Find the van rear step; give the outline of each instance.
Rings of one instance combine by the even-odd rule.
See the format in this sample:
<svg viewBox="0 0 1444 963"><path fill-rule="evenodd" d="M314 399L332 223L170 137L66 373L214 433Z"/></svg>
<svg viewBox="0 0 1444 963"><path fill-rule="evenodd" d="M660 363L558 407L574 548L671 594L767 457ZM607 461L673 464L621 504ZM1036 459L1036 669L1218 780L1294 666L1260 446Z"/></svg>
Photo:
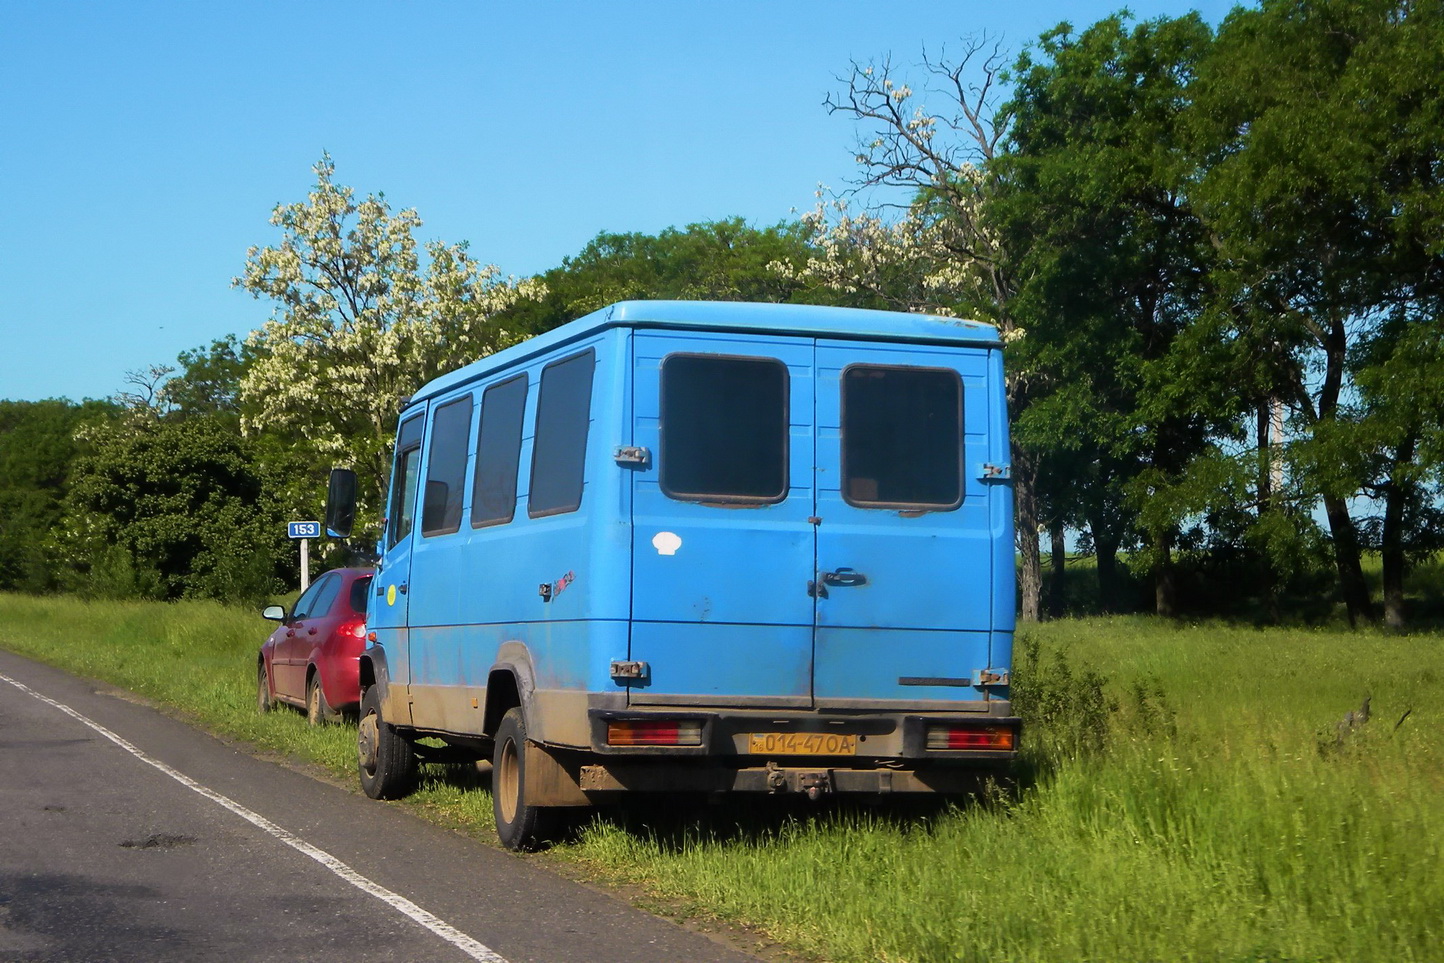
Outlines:
<svg viewBox="0 0 1444 963"><path fill-rule="evenodd" d="M634 791L719 793L723 792L804 793L815 800L826 794L946 793L963 794L981 791L989 780L999 778L1006 769L1006 759L1001 758L983 766L954 766L917 769L856 769L783 766L771 761L765 766L735 769L721 766L693 767L663 766L640 763L614 763L581 765L578 780L582 791L589 794Z"/></svg>

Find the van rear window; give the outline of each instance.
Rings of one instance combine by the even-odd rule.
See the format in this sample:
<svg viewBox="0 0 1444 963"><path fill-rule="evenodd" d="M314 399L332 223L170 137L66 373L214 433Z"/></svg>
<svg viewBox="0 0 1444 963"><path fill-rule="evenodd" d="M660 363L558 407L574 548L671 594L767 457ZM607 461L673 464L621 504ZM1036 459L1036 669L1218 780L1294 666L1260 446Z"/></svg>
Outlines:
<svg viewBox="0 0 1444 963"><path fill-rule="evenodd" d="M778 359L708 355L672 354L664 359L661 367L660 486L667 495L680 500L768 503L784 500L788 490L788 371Z"/></svg>
<svg viewBox="0 0 1444 963"><path fill-rule="evenodd" d="M951 509L962 504L962 385L958 372L948 369L863 365L851 365L842 374L842 466L843 496L848 503L862 507Z"/></svg>

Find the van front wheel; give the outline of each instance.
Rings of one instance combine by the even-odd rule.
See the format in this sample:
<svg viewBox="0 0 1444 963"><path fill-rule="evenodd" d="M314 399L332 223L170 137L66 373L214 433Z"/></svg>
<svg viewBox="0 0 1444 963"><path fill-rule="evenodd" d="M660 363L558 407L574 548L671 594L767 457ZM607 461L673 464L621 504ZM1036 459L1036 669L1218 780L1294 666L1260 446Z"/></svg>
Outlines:
<svg viewBox="0 0 1444 963"><path fill-rule="evenodd" d="M526 804L526 726L521 707L516 707L509 710L502 719L494 740L493 771L492 775L494 812L499 839L507 849L515 851L530 850L547 841L553 812L550 808Z"/></svg>
<svg viewBox="0 0 1444 963"><path fill-rule="evenodd" d="M413 746L383 716L378 686L372 685L366 689L362 697L358 727L358 767L361 785L367 796L374 799L395 799L409 794L415 787L418 769L418 761Z"/></svg>

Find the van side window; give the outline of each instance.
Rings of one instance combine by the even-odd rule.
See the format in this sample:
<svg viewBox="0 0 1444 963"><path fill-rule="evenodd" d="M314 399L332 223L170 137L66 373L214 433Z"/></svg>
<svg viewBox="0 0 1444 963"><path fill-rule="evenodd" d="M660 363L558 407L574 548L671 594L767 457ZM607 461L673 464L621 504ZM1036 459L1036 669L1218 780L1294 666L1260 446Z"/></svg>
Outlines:
<svg viewBox="0 0 1444 963"><path fill-rule="evenodd" d="M865 365L851 365L842 373L842 493L847 503L862 507L927 508L956 509L962 502L962 388L960 375L951 369Z"/></svg>
<svg viewBox="0 0 1444 963"><path fill-rule="evenodd" d="M767 503L783 501L788 491L789 376L785 364L776 359L709 355L670 354L661 366L660 486L667 495L679 499Z"/></svg>
<svg viewBox="0 0 1444 963"><path fill-rule="evenodd" d="M414 515L419 474L422 434L422 418L419 414L403 423L398 437L396 461L392 481L391 501L388 516L387 548L391 548L409 535L414 525Z"/></svg>
<svg viewBox="0 0 1444 963"><path fill-rule="evenodd" d="M589 349L581 353L548 365L543 369L540 380L528 508L529 517L536 517L570 512L579 509L583 490L586 442L589 427L591 390L595 365L595 350Z"/></svg>
<svg viewBox="0 0 1444 963"><path fill-rule="evenodd" d="M472 398L469 394L437 408L432 417L430 450L422 514L422 535L429 536L454 533L460 528L472 414Z"/></svg>
<svg viewBox="0 0 1444 963"><path fill-rule="evenodd" d="M487 388L483 394L479 423L471 523L475 527L509 523L515 514L518 473L524 414L528 384L526 375L522 374Z"/></svg>

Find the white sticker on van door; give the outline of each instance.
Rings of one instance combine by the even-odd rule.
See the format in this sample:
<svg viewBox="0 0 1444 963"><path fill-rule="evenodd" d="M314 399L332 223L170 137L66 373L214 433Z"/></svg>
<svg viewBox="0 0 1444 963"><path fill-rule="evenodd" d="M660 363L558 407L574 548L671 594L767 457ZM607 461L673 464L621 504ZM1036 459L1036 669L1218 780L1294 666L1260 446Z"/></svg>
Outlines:
<svg viewBox="0 0 1444 963"><path fill-rule="evenodd" d="M652 543L660 555L674 556L682 543L682 539L674 533L669 531L663 531L653 536Z"/></svg>

